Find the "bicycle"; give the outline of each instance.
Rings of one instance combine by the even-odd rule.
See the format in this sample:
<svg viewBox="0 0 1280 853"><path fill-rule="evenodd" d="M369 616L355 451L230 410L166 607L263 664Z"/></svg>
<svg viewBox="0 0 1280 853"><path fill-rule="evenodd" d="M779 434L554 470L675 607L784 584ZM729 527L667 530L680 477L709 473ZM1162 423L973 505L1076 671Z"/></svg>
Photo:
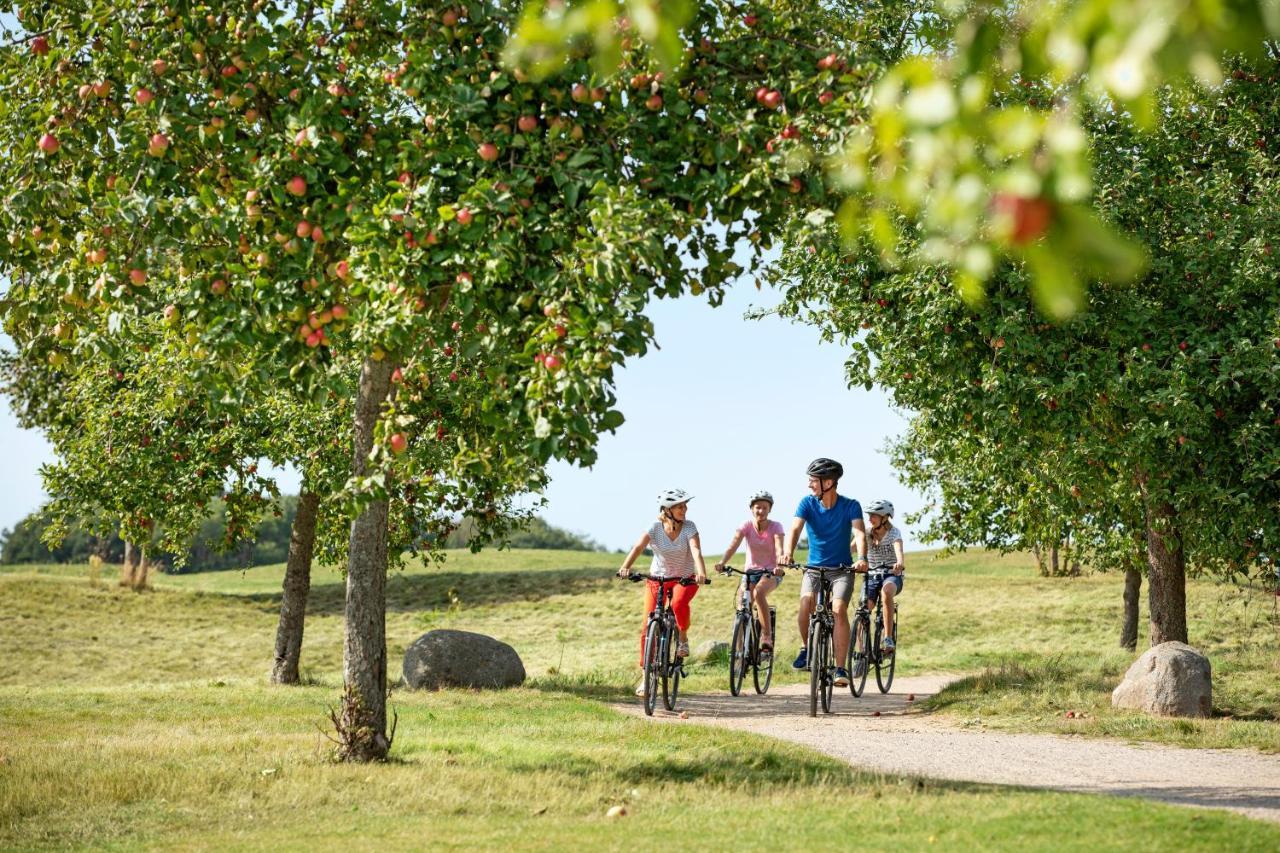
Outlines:
<svg viewBox="0 0 1280 853"><path fill-rule="evenodd" d="M807 649L807 659L810 672L810 700L809 715L815 718L820 704L824 713L830 713L835 676L834 631L834 612L831 605L833 593L831 575L850 571L851 567L816 567L810 566L800 567L805 573L813 573L819 578L817 599L809 621Z"/></svg>
<svg viewBox="0 0 1280 853"><path fill-rule="evenodd" d="M728 565L720 571L724 574L739 574L748 580L741 586L741 596L738 603L729 660L730 686L731 695L736 696L740 694L748 665L752 668L754 686L757 694L765 694L770 686L773 668L773 654L762 660L760 653L761 625L751 593L751 574L757 575L757 581L766 573L762 571L747 572ZM771 605L769 609L771 626L776 626L776 609Z"/></svg>
<svg viewBox="0 0 1280 853"><path fill-rule="evenodd" d="M664 706L668 710L673 710L678 694L680 679L686 675L683 668L684 659L675 655L678 639L677 628L666 583L677 579L633 574L626 577L633 582L649 580L658 582L658 592L654 607L649 614L645 634L642 658L644 677L644 707L646 715L652 716L656 706L657 696L660 682ZM677 581L682 587L698 583L695 578L684 578Z"/></svg>
<svg viewBox="0 0 1280 853"><path fill-rule="evenodd" d="M881 596L877 595L874 605L875 612L874 635L870 618L870 612L866 598L862 597L854 617L853 629L848 658L848 669L850 676L850 689L853 696L858 698L862 695L870 667L875 666L877 684L881 693L887 693L891 687L896 666L896 649L899 624L901 620L901 605L895 601L895 616L892 634L894 649L886 653L881 647L884 627ZM874 574L888 577L892 572L892 568L868 569L868 578Z"/></svg>

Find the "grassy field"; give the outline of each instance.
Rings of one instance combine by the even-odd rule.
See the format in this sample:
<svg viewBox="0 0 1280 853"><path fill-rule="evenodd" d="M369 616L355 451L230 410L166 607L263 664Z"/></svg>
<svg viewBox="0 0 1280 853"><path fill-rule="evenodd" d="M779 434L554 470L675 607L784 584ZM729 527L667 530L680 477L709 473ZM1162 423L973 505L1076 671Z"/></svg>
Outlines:
<svg viewBox="0 0 1280 853"><path fill-rule="evenodd" d="M596 700L627 697L640 625L641 590L608 577L619 558L605 554L528 551L451 555L441 567L412 566L389 582L388 637L394 667L411 640L434 626L483 631L515 645L533 678L526 688L499 693L396 691L391 702L401 717L393 762L375 767L333 766L321 727L340 680L342 581L331 569L316 570L303 655L304 688L266 686L283 567L157 578L151 593L121 591L108 571L91 584L85 567L24 567L0 575L0 848L60 846L298 848L318 845L557 848L569 843L609 848L634 847L640 833L655 830L675 850L727 846L796 848L830 843L830 829L855 809L877 810L858 837L869 844L1040 849L1277 849L1280 829L1224 814L1183 810L1136 801L867 776L798 747L690 725L653 726L617 715ZM1279 750L1280 667L1273 598L1203 583L1191 584L1192 639L1215 663L1215 706L1236 719L1170 723L1110 711L1106 694L1132 657L1117 647L1120 578L1039 579L1028 560L974 553L938 560L917 553L909 560L900 673L989 671L936 697L936 708L973 724ZM718 579L695 599L693 641L727 638L734 585ZM794 653L796 577L778 592L781 652ZM695 669L692 689L724 690L722 665ZM604 818L612 805L627 805L626 819ZM1090 716L1065 721L1068 707Z"/></svg>

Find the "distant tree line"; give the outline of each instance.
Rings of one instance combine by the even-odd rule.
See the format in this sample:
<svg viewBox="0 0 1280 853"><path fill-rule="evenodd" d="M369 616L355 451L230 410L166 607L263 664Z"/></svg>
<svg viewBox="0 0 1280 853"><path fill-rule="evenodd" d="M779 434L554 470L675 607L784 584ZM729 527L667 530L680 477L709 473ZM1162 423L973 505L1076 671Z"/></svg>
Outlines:
<svg viewBox="0 0 1280 853"><path fill-rule="evenodd" d="M266 519L257 527L254 537L226 547L226 527L221 505L215 506L190 542L182 572L214 571L285 562L288 553L290 530L297 512L298 497L287 495L280 498L277 514ZM98 536L81 524L73 525L68 535L56 548L50 548L41 538L48 524L39 510L17 523L13 529L0 531L0 564L85 562L94 554L110 564L122 562L125 544L118 535ZM508 544L514 548L596 551L605 549L591 539L553 526L535 516L528 524L510 534ZM476 532L476 523L466 517L447 538L446 548L466 548ZM172 553L157 552L150 558L166 571L172 571L176 561Z"/></svg>

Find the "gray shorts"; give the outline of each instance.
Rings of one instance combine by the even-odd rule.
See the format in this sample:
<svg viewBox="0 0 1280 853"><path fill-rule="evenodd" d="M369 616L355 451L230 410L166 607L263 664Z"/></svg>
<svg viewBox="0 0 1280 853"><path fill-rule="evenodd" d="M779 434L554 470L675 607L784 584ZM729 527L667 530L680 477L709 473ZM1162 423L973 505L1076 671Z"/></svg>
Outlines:
<svg viewBox="0 0 1280 853"><path fill-rule="evenodd" d="M832 583L833 600L838 600L848 604L851 600L854 588L854 579L852 569L837 573L825 572L825 577ZM804 571L800 593L801 597L808 596L816 597L818 593L819 576L815 573Z"/></svg>

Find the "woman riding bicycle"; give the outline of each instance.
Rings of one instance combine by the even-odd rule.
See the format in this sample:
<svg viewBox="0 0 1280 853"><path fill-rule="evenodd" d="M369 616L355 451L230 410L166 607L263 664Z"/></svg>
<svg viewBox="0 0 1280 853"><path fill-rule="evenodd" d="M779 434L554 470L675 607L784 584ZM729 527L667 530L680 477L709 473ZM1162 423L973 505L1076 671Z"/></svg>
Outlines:
<svg viewBox="0 0 1280 853"><path fill-rule="evenodd" d="M877 596L882 598L885 624L882 646L885 651L894 651L893 631L895 616L894 600L897 594L901 592L904 582L904 544L900 531L890 522L895 510L892 503L881 498L870 503L867 508L870 525L867 535L869 572L864 581L863 596L869 607L873 607Z"/></svg>
<svg viewBox="0 0 1280 853"><path fill-rule="evenodd" d="M774 503L773 495L763 490L750 495L749 504L753 518L747 521L737 530L720 563L715 564L715 569L722 572L745 538L747 546L746 569L747 574L742 581L750 591L757 608L761 625L760 650L761 657L772 656L773 632L767 598L768 594L780 584L784 571L777 565L782 559L783 538L786 532L781 524L768 518Z"/></svg>
<svg viewBox="0 0 1280 853"><path fill-rule="evenodd" d="M658 520L640 538L626 556L617 574L624 578L630 575L632 566L646 548L651 549L653 556L649 575L666 579L662 581L649 580L646 584L645 617L652 611L657 600L660 584L665 587L670 598L679 634L676 656L682 658L690 654L687 633L690 623L690 602L697 592L698 585L683 586L678 581L695 576L698 584L707 583L707 573L701 550L700 539L696 525L687 519L688 501L693 497L680 489L672 489L659 494L658 501L660 510ZM640 664L643 669L644 639L642 627ZM643 696L644 684L643 679L636 693Z"/></svg>

